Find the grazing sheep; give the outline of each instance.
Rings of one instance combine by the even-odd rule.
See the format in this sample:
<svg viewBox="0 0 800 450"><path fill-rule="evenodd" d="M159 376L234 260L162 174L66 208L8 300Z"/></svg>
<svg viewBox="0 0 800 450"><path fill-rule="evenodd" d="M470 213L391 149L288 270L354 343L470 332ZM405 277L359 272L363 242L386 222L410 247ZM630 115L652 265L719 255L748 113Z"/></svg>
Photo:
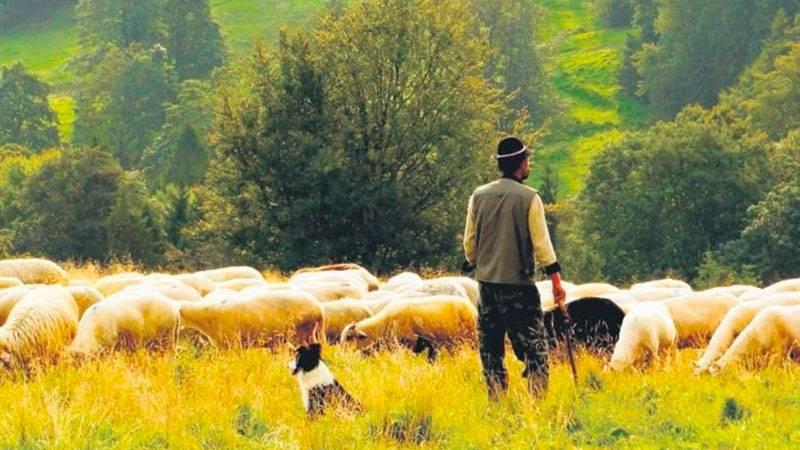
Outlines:
<svg viewBox="0 0 800 450"><path fill-rule="evenodd" d="M155 292L134 291L119 293L91 307L81 319L79 323L76 337L66 350L76 356L91 356L106 352L122 350L133 351L138 349L157 350L174 350L180 323L177 305L163 295Z"/></svg>
<svg viewBox="0 0 800 450"><path fill-rule="evenodd" d="M0 326L5 323L12 310L26 294L35 288L25 285L12 288L4 289L2 293L0 293Z"/></svg>
<svg viewBox="0 0 800 450"><path fill-rule="evenodd" d="M377 298L372 300L360 300L359 303L363 305L369 309L372 313L374 315L380 312L387 306L392 303L396 299L405 297L385 297L381 298Z"/></svg>
<svg viewBox="0 0 800 450"><path fill-rule="evenodd" d="M14 277L0 277L0 289L6 289L8 288L22 286L23 284L18 278Z"/></svg>
<svg viewBox="0 0 800 450"><path fill-rule="evenodd" d="M423 283L423 279L417 274L410 272L403 272L389 279L381 288L382 291L401 291L415 288Z"/></svg>
<svg viewBox="0 0 800 450"><path fill-rule="evenodd" d="M620 329L625 316L623 310L612 301L604 298L593 298L589 297L576 300L566 304L567 312L571 320L572 328L572 335L577 343L599 352L611 352L619 338ZM558 342L563 341L567 329L564 322L563 313L559 307L544 313L545 329L553 347Z"/></svg>
<svg viewBox="0 0 800 450"><path fill-rule="evenodd" d="M665 304L658 302L648 302L634 305L626 315L622 323L618 340L607 368L614 371L621 371L633 366L639 362L657 358L660 353L674 348L677 337L677 331L670 315L669 310Z"/></svg>
<svg viewBox="0 0 800 450"><path fill-rule="evenodd" d="M105 299L105 297L95 288L91 286L69 286L65 288L73 297L79 309L79 317L82 317L86 310L95 304Z"/></svg>
<svg viewBox="0 0 800 450"><path fill-rule="evenodd" d="M461 297L445 296L435 296L426 298L397 300L391 303L374 316L347 326L342 333L342 342L353 342L358 349L365 350L395 342L408 347L413 347L419 344L419 340L423 339L432 346L430 357L435 349L441 346L451 348L461 343L475 343L477 338L477 309L468 301Z"/></svg>
<svg viewBox="0 0 800 450"><path fill-rule="evenodd" d="M279 290L239 296L217 302L183 303L179 305L182 324L198 330L207 336L215 346L222 348L243 348L272 346L282 341L289 341L295 343L307 341L316 327L320 330L324 330L324 315L321 304L310 294L293 290Z"/></svg>
<svg viewBox="0 0 800 450"><path fill-rule="evenodd" d="M263 279L247 278L242 279L240 278L220 282L215 284L215 289L229 289L237 291L241 291L248 288L253 287L259 287L268 285L267 281Z"/></svg>
<svg viewBox="0 0 800 450"><path fill-rule="evenodd" d="M196 290L201 296L205 296L216 288L214 282L206 276L194 273L185 273L172 276L177 280Z"/></svg>
<svg viewBox="0 0 800 450"><path fill-rule="evenodd" d="M347 285L362 292L361 296L366 295L370 290L370 285L362 276L359 272L351 270L346 270L342 271L330 271L308 272L297 272L291 276L288 282L293 286L304 286L320 284Z"/></svg>
<svg viewBox="0 0 800 450"><path fill-rule="evenodd" d="M605 283L588 283L575 286L568 292L569 299L575 299L597 297L604 297L608 294L616 293L620 291L620 289L612 285Z"/></svg>
<svg viewBox="0 0 800 450"><path fill-rule="evenodd" d="M372 311L362 301L356 300L341 300L322 303L325 319L325 333L329 342L334 343L338 342L342 332L346 326L372 316Z"/></svg>
<svg viewBox="0 0 800 450"><path fill-rule="evenodd" d="M763 290L763 294L768 295L786 292L795 292L800 291L800 278L795 279L790 279L781 281L767 287Z"/></svg>
<svg viewBox="0 0 800 450"><path fill-rule="evenodd" d="M45 259L35 258L25 258L23 259L8 259L0 261L0 277L11 277L16 278L24 284L56 284L67 285L69 281L68 274L59 266L53 262Z"/></svg>
<svg viewBox="0 0 800 450"><path fill-rule="evenodd" d="M460 283L451 279L438 278L440 279L427 280L421 285L411 290L400 292L402 296L410 298L420 297L443 296L453 296L462 298L467 300L472 301L470 297Z"/></svg>
<svg viewBox="0 0 800 450"><path fill-rule="evenodd" d="M653 288L660 289L679 289L687 291L693 291L690 285L684 281L667 278L664 279L656 280L633 284L630 288L631 291L640 290L648 290Z"/></svg>
<svg viewBox="0 0 800 450"><path fill-rule="evenodd" d="M739 304L739 300L732 295L719 292L709 292L705 291L663 301L670 313L677 331L678 343L680 347L696 346L707 342L729 310Z"/></svg>
<svg viewBox="0 0 800 450"><path fill-rule="evenodd" d="M437 281L445 283L454 283L460 285L463 289L468 298L473 305L477 307L479 295L479 287L478 282L468 277L458 276L460 277L443 277L437 278L431 281Z"/></svg>
<svg viewBox="0 0 800 450"><path fill-rule="evenodd" d="M306 268L298 270L293 276L297 275L313 273L323 273L328 275L345 272L356 274L358 276L367 284L367 290L372 291L380 289L380 280L363 267L357 264L349 263L341 263L312 268Z"/></svg>
<svg viewBox="0 0 800 450"><path fill-rule="evenodd" d="M232 267L227 267L195 272L196 275L204 276L205 277L216 283L222 282L234 279L250 278L251 279L263 279L262 274L252 267L246 266L230 266Z"/></svg>
<svg viewBox="0 0 800 450"><path fill-rule="evenodd" d="M215 289L203 297L202 302L211 303L228 299L238 296L240 292L230 289Z"/></svg>
<svg viewBox="0 0 800 450"><path fill-rule="evenodd" d="M748 357L761 357L776 353L786 355L796 356L798 351L798 343L800 343L800 304L791 306L771 306L761 310L734 341L732 345L718 361L710 366L710 372L716 373L737 362Z"/></svg>
<svg viewBox="0 0 800 450"><path fill-rule="evenodd" d="M102 277L95 281L94 285L103 295L107 297L128 287L139 284L145 277L141 274L136 272L126 272Z"/></svg>
<svg viewBox="0 0 800 450"><path fill-rule="evenodd" d="M127 287L117 293L125 293L141 291L150 292L156 292L161 294L173 301L180 302L198 302L202 300L202 296L197 291L185 284L170 278L166 279L156 279L148 281L146 280L141 283Z"/></svg>
<svg viewBox="0 0 800 450"><path fill-rule="evenodd" d="M637 300L626 291L618 291L620 292L610 293L602 296L599 298L605 298L613 302L622 309L625 314L636 304L640 302Z"/></svg>
<svg viewBox="0 0 800 450"><path fill-rule="evenodd" d="M761 295L762 289L754 286L746 285L731 285L733 286L716 287L708 290L708 292L721 292L733 295L741 300L745 300L745 296L755 298Z"/></svg>
<svg viewBox="0 0 800 450"><path fill-rule="evenodd" d="M0 329L0 363L7 369L29 369L32 363L52 363L73 339L77 329L79 309L73 298L66 289L58 287L43 287L28 291L12 310L4 325Z"/></svg>
<svg viewBox="0 0 800 450"><path fill-rule="evenodd" d="M800 304L800 292L794 293L790 292L765 296L759 299L738 304L728 312L712 336L710 341L702 356L695 364L697 374L705 371L728 350L734 340L759 312L770 306L788 306Z"/></svg>
<svg viewBox="0 0 800 450"><path fill-rule="evenodd" d="M306 282L294 281L289 286L293 289L309 293L315 297L318 301L323 302L335 301L342 299L361 299L367 292L364 287L352 282L343 281L339 282L313 281L304 281Z"/></svg>
<svg viewBox="0 0 800 450"><path fill-rule="evenodd" d="M652 288L643 288L636 290L631 290L627 291L628 294L639 302L646 302L661 301L673 298L675 298L691 294L693 291L680 288L658 288L654 287Z"/></svg>

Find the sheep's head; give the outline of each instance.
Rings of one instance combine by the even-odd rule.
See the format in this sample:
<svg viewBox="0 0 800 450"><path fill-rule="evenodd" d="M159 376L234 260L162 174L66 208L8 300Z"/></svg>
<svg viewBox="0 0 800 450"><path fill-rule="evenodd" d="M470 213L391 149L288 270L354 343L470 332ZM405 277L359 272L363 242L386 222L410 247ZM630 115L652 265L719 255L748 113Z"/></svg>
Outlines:
<svg viewBox="0 0 800 450"><path fill-rule="evenodd" d="M344 328L341 335L341 342L347 345L355 345L356 349L365 350L372 346L372 341L369 337L363 330L359 329L356 323L351 323Z"/></svg>

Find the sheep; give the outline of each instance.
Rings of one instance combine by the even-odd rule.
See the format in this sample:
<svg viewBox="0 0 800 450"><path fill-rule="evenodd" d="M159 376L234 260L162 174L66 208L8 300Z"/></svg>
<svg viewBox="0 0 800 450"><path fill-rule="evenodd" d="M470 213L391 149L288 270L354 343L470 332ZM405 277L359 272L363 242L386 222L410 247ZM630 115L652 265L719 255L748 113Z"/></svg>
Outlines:
<svg viewBox="0 0 800 450"><path fill-rule="evenodd" d="M692 291L681 288L660 288L655 287L651 288L642 288L635 290L630 290L626 292L636 300L640 302L644 302L661 301L687 295L692 293Z"/></svg>
<svg viewBox="0 0 800 450"><path fill-rule="evenodd" d="M18 278L14 277L0 277L0 289L6 289L8 288L22 286L23 284Z"/></svg>
<svg viewBox="0 0 800 450"><path fill-rule="evenodd" d="M102 277L94 282L94 287L96 288L105 296L109 296L126 288L140 283L144 279L144 275L137 272L126 272Z"/></svg>
<svg viewBox="0 0 800 450"><path fill-rule="evenodd" d="M391 303L374 316L349 325L342 332L341 341L354 344L357 349L368 351L380 346L394 342L421 350L419 344L422 339L430 346L429 358L433 357L437 348L443 346L450 349L461 343L475 344L477 337L477 310L469 301L461 297L447 296L435 296L426 298L397 300Z"/></svg>
<svg viewBox="0 0 800 450"><path fill-rule="evenodd" d="M77 357L94 356L102 353L120 350L133 351L142 348L149 350L167 350L174 349L179 329L180 321L177 305L164 295L154 292L134 291L116 294L108 299L91 307L78 323L77 336L67 348L67 352Z"/></svg>
<svg viewBox="0 0 800 450"><path fill-rule="evenodd" d="M472 304L477 307L479 295L479 286L478 282L468 277L459 276L457 277L444 277L436 278L435 281L456 283L461 286Z"/></svg>
<svg viewBox="0 0 800 450"><path fill-rule="evenodd" d="M380 280L363 267L357 264L349 263L341 263L312 268L306 268L298 270L293 276L302 276L302 274L323 273L327 276L337 273L341 273L345 272L354 274L361 278L366 283L368 292L380 289Z"/></svg>
<svg viewBox="0 0 800 450"><path fill-rule="evenodd" d="M196 275L204 276L205 277L216 283L222 282L234 279L248 278L253 279L263 279L262 274L252 267L246 266L230 266L232 267L227 267L195 272Z"/></svg>
<svg viewBox="0 0 800 450"><path fill-rule="evenodd" d="M316 271L297 272L291 276L288 282L293 286L305 286L315 284L329 284L348 285L363 292L362 296L371 291L370 285L359 272L352 270L346 270L342 271Z"/></svg>
<svg viewBox="0 0 800 450"><path fill-rule="evenodd" d="M284 340L295 343L307 341L315 328L324 330L324 315L321 304L310 294L293 290L277 290L246 295L242 295L216 302L184 303L180 304L180 317L183 325L196 329L207 336L214 346L221 348L242 348L266 346L270 347Z"/></svg>
<svg viewBox="0 0 800 450"><path fill-rule="evenodd" d="M674 349L677 337L677 331L670 314L669 310L665 304L658 302L649 302L634 305L623 320L619 335L619 339L614 347L611 359L607 366L607 370L622 371L643 360L648 361L657 357L660 353Z"/></svg>
<svg viewBox="0 0 800 450"><path fill-rule="evenodd" d="M215 284L215 289L230 289L236 291L241 291L251 287L266 286L268 285L267 281L262 279L248 278L238 278L220 282Z"/></svg>
<svg viewBox="0 0 800 450"><path fill-rule="evenodd" d="M12 288L4 289L0 296L0 327L4 324L11 313L12 310L26 294L35 288L25 285Z"/></svg>
<svg viewBox="0 0 800 450"><path fill-rule="evenodd" d="M219 289L219 288L210 292L202 298L201 302L211 303L227 299L232 298L240 294L239 292L231 289Z"/></svg>
<svg viewBox="0 0 800 450"><path fill-rule="evenodd" d="M696 373L701 373L709 369L712 364L723 355L725 351L729 348L734 340L759 312L770 306L788 306L800 304L800 292L792 293L790 292L766 296L754 301L743 302L731 309L726 315L712 336L710 341L702 356L695 364Z"/></svg>
<svg viewBox="0 0 800 450"><path fill-rule="evenodd" d="M72 296L79 309L79 318L82 317L86 310L95 304L104 300L105 297L95 288L91 286L67 286L66 289Z"/></svg>
<svg viewBox="0 0 800 450"><path fill-rule="evenodd" d="M567 313L571 320L572 330L571 336L579 343L584 345L593 350L599 352L612 351L619 337L620 330L625 314L621 308L612 301L604 298L593 298L589 297L576 300L566 304ZM560 308L555 309L544 312L543 318L545 329L552 346L564 339L566 328L563 314Z"/></svg>
<svg viewBox="0 0 800 450"><path fill-rule="evenodd" d="M654 288L661 289L679 289L687 291L692 291L691 285L683 281L667 278L656 280L633 284L630 288L631 291L642 290L646 290Z"/></svg>
<svg viewBox="0 0 800 450"><path fill-rule="evenodd" d="M727 293L733 295L743 301L746 298L756 298L761 295L762 289L754 286L746 285L733 285L731 286L717 287L707 290L710 292L720 292Z"/></svg>
<svg viewBox="0 0 800 450"><path fill-rule="evenodd" d="M409 289L413 289L423 283L423 279L417 274L410 272L403 272L389 279L382 287L381 290L390 291L400 291Z"/></svg>
<svg viewBox="0 0 800 450"><path fill-rule="evenodd" d="M604 298L609 300L613 302L622 309L624 313L627 313L635 304L640 303L626 291L618 291L620 292L609 293L602 296L599 298Z"/></svg>
<svg viewBox="0 0 800 450"><path fill-rule="evenodd" d="M75 336L77 330L79 309L69 292L65 289L58 287L43 287L28 291L12 310L6 322L0 329L0 363L10 370L19 369L29 370L32 363L52 363Z"/></svg>
<svg viewBox="0 0 800 450"><path fill-rule="evenodd" d="M343 299L360 299L368 292L362 287L355 283L348 282L344 281L340 282L311 281L301 282L296 281L289 284L292 289L303 291L313 295L318 301L323 302L333 301Z"/></svg>
<svg viewBox="0 0 800 450"><path fill-rule="evenodd" d="M574 286L568 293L569 299L575 299L597 297L605 297L606 294L616 293L620 291L620 289L612 285L605 283L588 283Z"/></svg>
<svg viewBox="0 0 800 450"><path fill-rule="evenodd" d="M153 279L149 281L146 280L141 283L127 287L117 293L127 293L141 291L157 292L176 302L197 302L203 300L198 292L187 285L171 278L166 279Z"/></svg>
<svg viewBox="0 0 800 450"><path fill-rule="evenodd" d="M356 300L342 300L322 303L325 319L325 332L328 342L333 343L338 342L342 332L346 326L372 316L372 311L360 301Z"/></svg>
<svg viewBox="0 0 800 450"><path fill-rule="evenodd" d="M763 291L763 294L768 295L786 292L793 292L800 291L800 278L795 279L790 279L778 282L765 288Z"/></svg>
<svg viewBox="0 0 800 450"><path fill-rule="evenodd" d="M65 285L70 281L67 272L59 266L53 262L45 259L35 258L26 258L22 259L8 259L0 261L0 277L11 277L16 278L24 284L58 284Z"/></svg>
<svg viewBox="0 0 800 450"><path fill-rule="evenodd" d="M463 298L472 302L471 298L467 293L461 283L449 279L441 278L426 281L421 285L411 290L400 292L401 296L409 298L419 297L442 296L454 296ZM477 297L473 306L476 306Z"/></svg>
<svg viewBox="0 0 800 450"><path fill-rule="evenodd" d="M719 292L709 292L705 291L667 300L663 302L669 310L677 331L679 346L684 347L693 346L707 342L710 337L728 311L739 303L738 299L732 295Z"/></svg>
<svg viewBox="0 0 800 450"><path fill-rule="evenodd" d="M194 289L202 296L204 296L215 289L216 287L213 281L204 275L193 273L184 273L182 274L174 275L174 278L179 281Z"/></svg>
<svg viewBox="0 0 800 450"><path fill-rule="evenodd" d="M709 369L712 373L716 373L737 362L747 357L760 356L771 353L778 352L785 354L796 355L798 350L797 346L800 341L800 304L790 306L770 306L760 311L744 329L725 353L716 363L712 363Z"/></svg>
<svg viewBox="0 0 800 450"><path fill-rule="evenodd" d="M373 315L374 315L382 311L387 306L392 303L395 298L389 297L385 297L381 298L377 298L372 300L359 300L359 303L363 305L369 309ZM398 298L403 298L402 296Z"/></svg>

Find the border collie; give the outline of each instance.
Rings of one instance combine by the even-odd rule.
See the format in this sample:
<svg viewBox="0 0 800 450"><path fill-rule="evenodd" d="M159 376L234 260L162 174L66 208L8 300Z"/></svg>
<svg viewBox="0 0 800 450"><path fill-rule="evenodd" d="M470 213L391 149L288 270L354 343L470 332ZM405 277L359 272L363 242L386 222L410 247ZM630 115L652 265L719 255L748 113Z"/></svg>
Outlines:
<svg viewBox="0 0 800 450"><path fill-rule="evenodd" d="M363 406L351 396L333 376L327 366L321 358L321 346L318 342L305 346L301 346L296 351L296 360L289 363L289 368L297 379L300 388L303 404L310 419L314 419L324 414L327 406L341 407L353 412L359 413L363 411Z"/></svg>

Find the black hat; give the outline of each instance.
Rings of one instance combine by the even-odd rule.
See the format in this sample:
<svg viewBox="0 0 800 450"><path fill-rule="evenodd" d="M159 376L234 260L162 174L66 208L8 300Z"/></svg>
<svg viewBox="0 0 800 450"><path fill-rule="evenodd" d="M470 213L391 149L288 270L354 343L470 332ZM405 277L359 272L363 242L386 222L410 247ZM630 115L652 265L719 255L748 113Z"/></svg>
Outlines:
<svg viewBox="0 0 800 450"><path fill-rule="evenodd" d="M513 136L509 136L504 138L499 142L495 159L500 160L511 158L520 159L520 160L528 156L532 153L525 144L519 139Z"/></svg>

